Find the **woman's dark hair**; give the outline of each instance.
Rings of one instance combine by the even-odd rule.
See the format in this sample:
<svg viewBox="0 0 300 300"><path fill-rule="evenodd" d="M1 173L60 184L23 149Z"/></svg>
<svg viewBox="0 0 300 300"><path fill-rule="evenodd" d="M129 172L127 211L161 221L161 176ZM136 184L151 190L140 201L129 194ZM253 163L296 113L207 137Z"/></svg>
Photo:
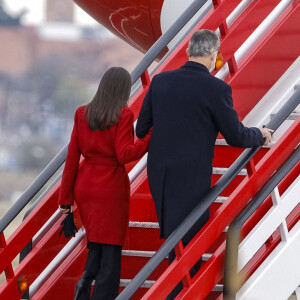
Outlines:
<svg viewBox="0 0 300 300"><path fill-rule="evenodd" d="M87 105L83 118L85 117L86 113L88 113L88 121L89 127L92 131L101 130L105 130L109 128L118 122L118 115L121 115L121 108L126 106L129 98L132 84L131 77L128 71L123 68L119 67L113 67L106 71L101 80L97 91L92 101Z"/></svg>

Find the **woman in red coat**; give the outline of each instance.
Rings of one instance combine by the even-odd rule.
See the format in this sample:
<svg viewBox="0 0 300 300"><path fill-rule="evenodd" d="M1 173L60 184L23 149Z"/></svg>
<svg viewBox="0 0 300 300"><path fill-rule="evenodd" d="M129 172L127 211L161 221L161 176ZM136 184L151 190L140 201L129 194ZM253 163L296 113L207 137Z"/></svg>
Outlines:
<svg viewBox="0 0 300 300"><path fill-rule="evenodd" d="M87 235L89 251L83 275L76 285L75 299L90 299L91 281L96 278L92 299L115 299L118 294L121 262L121 252L128 226L129 216L130 184L127 172L124 165L129 162L139 159L146 153L151 133L134 143L133 130L134 115L127 105L132 84L130 74L123 68L114 67L108 70L104 75L94 98L89 104L78 108L75 114L74 125L70 141L60 189L58 204L63 214L73 210L73 204L75 199ZM81 154L85 158L83 166L79 169L79 162ZM60 205L70 205L68 210Z"/></svg>

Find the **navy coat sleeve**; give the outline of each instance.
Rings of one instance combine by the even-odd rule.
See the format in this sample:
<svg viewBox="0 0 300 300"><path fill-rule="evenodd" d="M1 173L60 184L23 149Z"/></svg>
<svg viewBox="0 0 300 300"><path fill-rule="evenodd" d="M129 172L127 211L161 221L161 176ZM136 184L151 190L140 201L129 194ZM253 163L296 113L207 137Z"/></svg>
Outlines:
<svg viewBox="0 0 300 300"><path fill-rule="evenodd" d="M140 139L144 138L149 131L150 129L153 125L152 104L151 97L154 78L153 78L151 82L148 90L144 99L141 110L139 114L139 115L136 126L136 136Z"/></svg>
<svg viewBox="0 0 300 300"><path fill-rule="evenodd" d="M238 115L236 111L233 107L232 90L230 86L226 85L224 90L215 105L213 114L214 120L216 124L218 129L221 133L229 145L237 147L247 148L264 145L264 139L261 132L259 128L255 127L245 127L239 120Z"/></svg>

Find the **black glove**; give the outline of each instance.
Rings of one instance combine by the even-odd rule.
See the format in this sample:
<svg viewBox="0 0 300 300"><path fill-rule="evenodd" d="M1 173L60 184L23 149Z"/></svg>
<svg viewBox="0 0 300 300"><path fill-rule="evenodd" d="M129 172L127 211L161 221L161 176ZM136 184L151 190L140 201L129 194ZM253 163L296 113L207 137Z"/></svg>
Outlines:
<svg viewBox="0 0 300 300"><path fill-rule="evenodd" d="M79 231L78 230L74 222L74 217L72 212L71 214L70 210L67 215L61 223L62 224L59 224L63 226L59 234L59 237L64 231L64 234L67 239L74 235L75 238L75 233Z"/></svg>

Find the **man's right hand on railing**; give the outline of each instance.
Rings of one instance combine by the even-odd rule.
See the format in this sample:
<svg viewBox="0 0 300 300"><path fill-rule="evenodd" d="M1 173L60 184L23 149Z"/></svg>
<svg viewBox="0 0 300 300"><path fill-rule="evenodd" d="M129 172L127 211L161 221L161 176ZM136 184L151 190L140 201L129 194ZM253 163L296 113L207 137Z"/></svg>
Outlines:
<svg viewBox="0 0 300 300"><path fill-rule="evenodd" d="M270 143L272 138L272 134L274 131L274 130L267 128L260 128L262 134L264 139L265 139L264 147L265 146L269 145L267 144Z"/></svg>

